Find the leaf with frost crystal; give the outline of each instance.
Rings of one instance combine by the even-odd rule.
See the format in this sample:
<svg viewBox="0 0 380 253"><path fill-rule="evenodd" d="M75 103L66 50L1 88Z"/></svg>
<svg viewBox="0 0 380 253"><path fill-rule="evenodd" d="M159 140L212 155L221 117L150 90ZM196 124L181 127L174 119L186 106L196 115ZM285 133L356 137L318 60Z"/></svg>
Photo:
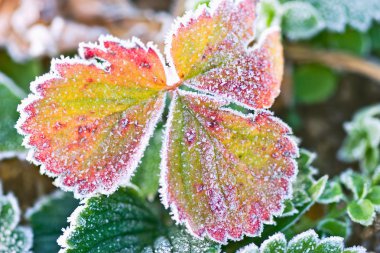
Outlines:
<svg viewBox="0 0 380 253"><path fill-rule="evenodd" d="M178 21L168 41L167 53L177 71L179 78L184 84L196 89L223 97L250 108L258 109L270 107L279 93L283 69L283 58L280 31L276 28L269 29L261 35L258 43L252 48L247 48L247 44L253 40L253 22L256 17L256 1L250 0L236 1L227 0L223 1L212 1L209 8L202 6L195 13L191 13Z"/></svg>
<svg viewBox="0 0 380 253"><path fill-rule="evenodd" d="M1 181L0 183L0 253L7 253L11 252L18 253L26 253L30 251L32 244L32 233L30 228L23 227L18 225L20 218L20 209L17 201L13 194L10 193L6 195L3 195Z"/></svg>
<svg viewBox="0 0 380 253"><path fill-rule="evenodd" d="M127 188L121 188L110 196L99 196L86 199L84 205L77 208L69 219L71 223L69 227L58 241L63 248L60 252L74 253L97 252L105 252L109 253L124 252L144 253L157 252L167 253L204 252L215 253L220 251L220 246L213 242L208 240L201 240L190 235L185 231L176 227L166 227L160 222L161 218L154 214L152 211L154 207L147 204L137 190L128 186Z"/></svg>
<svg viewBox="0 0 380 253"><path fill-rule="evenodd" d="M27 211L26 216L30 223L33 230L33 251L37 253L47 253L58 252L60 248L56 241L62 233L62 229L68 226L67 218L74 210L79 205L79 201L75 199L71 193L65 193L61 191L58 191L50 195L42 197L35 205L35 206Z"/></svg>
<svg viewBox="0 0 380 253"><path fill-rule="evenodd" d="M319 253L364 253L367 251L361 247L353 247L344 249L343 238L339 237L328 237L323 239L319 239L317 234L313 230L309 230L298 235L288 242L283 234L279 233L272 236L261 244L260 248L253 244L247 246L239 250L238 253L304 253L308 252Z"/></svg>
<svg viewBox="0 0 380 253"><path fill-rule="evenodd" d="M213 239L219 242L226 242L227 238L238 239L244 234L252 235L258 235L262 228L263 223L270 223L274 214L280 214L282 210L282 201L289 194L292 180L296 172L296 165L294 159L297 155L298 150L293 140L288 136L290 129L282 122L266 111L260 111L255 115L245 116L229 109L220 108L229 103L211 97L190 92L177 91L173 98L165 135L162 164L162 199L165 206L170 206L177 221L185 223L191 232L198 236L208 235Z"/></svg>
<svg viewBox="0 0 380 253"><path fill-rule="evenodd" d="M63 188L73 190L76 196L88 196L97 193L111 193L121 184L128 182L138 163L164 107L165 102L166 76L162 58L152 45L145 46L135 39L131 41L121 41L109 36L100 38L100 44L81 44L79 51L81 59L62 59L53 61L50 73L38 79L32 85L33 93L20 106L21 117L18 124L20 132L28 136L25 140L26 146L32 148L30 155L35 164L42 164L42 172L57 178L56 183Z"/></svg>
<svg viewBox="0 0 380 253"><path fill-rule="evenodd" d="M318 11L310 4L306 2L298 1L292 1L284 4L283 6L283 10L282 25L283 31L289 39L294 40L304 39L308 39L314 36L318 33L325 28L324 22Z"/></svg>
<svg viewBox="0 0 380 253"><path fill-rule="evenodd" d="M0 72L0 127L0 159L7 158L15 156L24 156L25 150L21 145L22 141L22 137L18 134L14 126L16 123L19 116L17 112L17 106L21 100L25 95L23 91L10 79L6 76Z"/></svg>

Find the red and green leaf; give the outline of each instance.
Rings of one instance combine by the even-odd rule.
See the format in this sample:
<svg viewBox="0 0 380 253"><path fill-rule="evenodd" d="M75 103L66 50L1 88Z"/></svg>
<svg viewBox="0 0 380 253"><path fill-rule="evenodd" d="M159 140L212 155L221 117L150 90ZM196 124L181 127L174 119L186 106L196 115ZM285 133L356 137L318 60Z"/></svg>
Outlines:
<svg viewBox="0 0 380 253"><path fill-rule="evenodd" d="M185 223L195 235L200 236L207 234L213 239L220 242L225 242L227 238L238 239L244 234L253 235L259 235L263 223L270 223L273 214L278 214L282 212L282 202L290 192L291 182L296 172L296 166L294 160L298 152L296 145L289 136L290 130L286 125L266 111L260 111L255 115L245 116L234 111L223 108L229 102L204 95L181 91L176 91L171 106L165 138L163 151L161 183L162 187L161 192L163 203L171 208L177 221Z"/></svg>
<svg viewBox="0 0 380 253"><path fill-rule="evenodd" d="M297 147L290 137L290 128L267 111L258 110L255 115L244 115L224 107L231 101L251 109L261 109L270 107L279 92L283 69L283 60L281 40L278 29L272 28L263 33L255 46L249 47L254 37L257 0L215 0L210 2L210 8L202 7L178 20L168 38L166 50L170 72L166 69L164 60L152 45L145 46L135 39L126 42L110 37L102 37L99 44L82 44L79 49L80 57L76 59L62 59L54 61L50 73L38 79L32 85L33 92L20 106L21 118L18 124L20 132L27 136L24 142L31 149L30 158L35 162L42 165L42 172L57 178L56 183L62 188L74 191L77 197L86 197L98 193L111 194L121 185L128 183L140 160L164 108L166 91L171 89L173 95L162 153L161 172L161 195L164 204L172 209L176 220L187 225L190 231L197 236L209 235L214 241L225 242L228 238L237 239L245 235L258 235L264 223L272 223L272 215L281 214L283 207L282 201L291 193L291 182L296 172L295 158L298 152ZM181 84L212 95L206 95L178 90Z"/></svg>
<svg viewBox="0 0 380 253"><path fill-rule="evenodd" d="M273 104L274 100L279 94L283 71L283 62L281 38L281 32L277 29L271 29L264 33L258 45L252 49L235 52L236 56L231 61L227 61L219 67L210 70L203 74L186 81L185 84L196 89L214 94L233 101L243 106L254 109L268 108Z"/></svg>
<svg viewBox="0 0 380 253"><path fill-rule="evenodd" d="M282 79L283 61L280 30L276 29L271 29L261 35L260 41L252 48L248 48L248 43L253 40L254 32L253 23L256 17L256 1L252 0L233 1L226 0L224 1L212 1L209 8L201 8L195 13L191 13L178 21L168 41L167 53L177 71L180 82L199 90L218 95L250 108L254 109L269 108L279 93L279 89Z"/></svg>
<svg viewBox="0 0 380 253"><path fill-rule="evenodd" d="M56 183L63 188L74 190L77 196L88 196L97 192L104 193L111 193L120 185L128 182L140 159L157 122L161 115L165 102L166 76L162 58L153 46L146 47L136 40L123 42L111 37L102 37L99 45L85 44L80 45L80 59L60 59L53 62L51 72L35 81L32 85L33 93L19 106L22 116L19 122L19 130L27 136L25 144L32 148L31 159L42 166L42 172L57 178Z"/></svg>

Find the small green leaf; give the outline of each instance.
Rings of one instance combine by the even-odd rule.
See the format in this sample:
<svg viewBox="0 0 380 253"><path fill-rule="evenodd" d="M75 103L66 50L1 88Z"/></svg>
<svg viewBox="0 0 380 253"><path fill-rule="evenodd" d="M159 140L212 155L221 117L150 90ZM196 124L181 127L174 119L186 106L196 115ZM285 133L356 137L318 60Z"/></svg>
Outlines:
<svg viewBox="0 0 380 253"><path fill-rule="evenodd" d="M316 154L305 149L300 149L300 155L298 159L297 158L298 167L299 165L300 169L304 169L308 171L310 170L310 167L312 163L316 158ZM309 172L308 174L310 174Z"/></svg>
<svg viewBox="0 0 380 253"><path fill-rule="evenodd" d="M311 231L308 231L298 235L292 239L289 243L288 248L288 253L289 253L312 252L317 246L318 240L318 236L314 231L310 230Z"/></svg>
<svg viewBox="0 0 380 253"><path fill-rule="evenodd" d="M323 20L317 10L310 4L306 2L297 1L294 1L283 4L283 11L282 28L287 37L292 40L307 39L317 34L324 28L324 24Z"/></svg>
<svg viewBox="0 0 380 253"><path fill-rule="evenodd" d="M351 170L350 170L343 172L340 178L342 183L353 193L356 200L364 198L367 194L369 185L368 184L363 177L363 176Z"/></svg>
<svg viewBox="0 0 380 253"><path fill-rule="evenodd" d="M186 231L177 227L172 227L168 229L167 237L162 236L158 237L155 241L153 247L148 247L144 248L143 253L150 250L154 250L151 252L164 252L162 253L169 252L179 253L198 252L216 253L220 252L220 246L207 240L202 241L190 234Z"/></svg>
<svg viewBox="0 0 380 253"><path fill-rule="evenodd" d="M367 252L365 248L358 246L354 247L352 247L344 250L343 253L365 253Z"/></svg>
<svg viewBox="0 0 380 253"><path fill-rule="evenodd" d="M344 247L343 240L343 238L339 237L331 237L329 238L328 238L321 240L319 244L314 251L314 253L341 253Z"/></svg>
<svg viewBox="0 0 380 253"><path fill-rule="evenodd" d="M329 235L330 236L341 236L339 237L347 238L351 232L351 228L349 220L345 222L336 219L329 218L325 219L324 219L318 223L317 229L325 234Z"/></svg>
<svg viewBox="0 0 380 253"><path fill-rule="evenodd" d="M34 239L33 242L33 251L37 253L45 253L58 252L60 248L57 243L57 240L62 233L62 229L67 226L67 218L74 210L79 205L79 201L75 199L72 194L58 191L48 196L41 198L35 205L35 206L27 211L26 216L32 226Z"/></svg>
<svg viewBox="0 0 380 253"><path fill-rule="evenodd" d="M365 108L356 113L352 121L344 124L344 128L348 135L345 140L338 154L340 159L348 162L359 161L362 169L371 173L374 172L380 161L380 130L379 132L380 124L380 105L376 103L376 105Z"/></svg>
<svg viewBox="0 0 380 253"><path fill-rule="evenodd" d="M326 186L325 190L321 196L318 200L319 203L326 204L336 203L343 199L343 195L344 197L343 193L342 188L339 182L337 181L330 181Z"/></svg>
<svg viewBox="0 0 380 253"><path fill-rule="evenodd" d="M140 164L135 174L132 179L132 182L137 185L140 189L142 195L146 197L150 200L153 200L157 193L159 185L160 163L161 159L160 154L162 143L162 138L163 124L159 123L155 131L153 136L150 140L149 146L147 148Z"/></svg>
<svg viewBox="0 0 380 253"><path fill-rule="evenodd" d="M322 177L315 183L310 187L309 191L308 191L311 196L311 198L315 201L317 201L320 197L324 191L325 188L328 180L328 176L326 175Z"/></svg>
<svg viewBox="0 0 380 253"><path fill-rule="evenodd" d="M286 253L287 243L286 239L284 235L280 233L279 233L272 236L261 245L261 253Z"/></svg>
<svg viewBox="0 0 380 253"><path fill-rule="evenodd" d="M258 11L257 28L259 33L264 31L266 28L274 26L279 24L281 16L281 7L278 1L276 0L262 0L261 2L260 0L258 7Z"/></svg>
<svg viewBox="0 0 380 253"><path fill-rule="evenodd" d="M299 207L304 205L312 201L310 194L308 191L312 186L315 182L313 176L318 173L315 168L310 165L314 160L316 156L315 154L304 149L300 149L300 156L297 160L298 166L298 170L299 170L296 181L293 185L293 196L292 201L295 207Z"/></svg>
<svg viewBox="0 0 380 253"><path fill-rule="evenodd" d="M259 253L259 248L254 244L252 243L247 246L238 250L237 253Z"/></svg>
<svg viewBox="0 0 380 253"><path fill-rule="evenodd" d="M19 226L17 225L20 221L20 209L17 201L13 194L10 193L6 195L3 195L1 181L0 184L0 253L26 253L30 251L32 244L32 233L30 228Z"/></svg>
<svg viewBox="0 0 380 253"><path fill-rule="evenodd" d="M202 240L198 239L175 227L165 228L157 215L153 213L155 207L145 202L141 194L134 188L129 187L125 188L121 188L113 194L107 197L103 195L86 199L85 203L74 211L70 219L71 223L69 228L65 232L58 240L59 244L64 248L61 252L73 252L77 253L94 252L105 252L109 253L118 252L171 252L175 253L190 252L219 252L219 245L206 239Z"/></svg>
<svg viewBox="0 0 380 253"><path fill-rule="evenodd" d="M306 64L308 65L303 65L296 68L294 75L295 95L298 102L309 104L322 102L326 100L332 96L335 92L337 87L338 81L337 75L330 69L321 65L313 64Z"/></svg>
<svg viewBox="0 0 380 253"><path fill-rule="evenodd" d="M367 196L366 195L366 199L370 200L375 206L380 206L380 186L375 186L371 188Z"/></svg>
<svg viewBox="0 0 380 253"><path fill-rule="evenodd" d="M274 235L270 237L261 244L260 251L255 244L251 244L239 250L238 253L304 253L364 253L367 251L361 247L355 247L344 249L343 238L339 237L330 237L322 239L323 240L319 239L317 234L312 229L297 235L287 244L286 240L284 235L280 233Z"/></svg>
<svg viewBox="0 0 380 253"><path fill-rule="evenodd" d="M308 2L312 3L315 8L317 9L325 23L327 29L332 31L343 32L345 28L347 21L347 20L345 8L344 5L343 7L340 0L308 0Z"/></svg>
<svg viewBox="0 0 380 253"><path fill-rule="evenodd" d="M285 208L284 209L283 213L282 213L281 217L286 217L291 216L297 213L298 213L298 211L295 206L293 202L290 200L286 200L284 203Z"/></svg>
<svg viewBox="0 0 380 253"><path fill-rule="evenodd" d="M371 225L373 222L375 214L375 209L373 204L369 200L365 199L363 200L355 201L351 202L348 206L348 214L352 221L356 222L365 226Z"/></svg>

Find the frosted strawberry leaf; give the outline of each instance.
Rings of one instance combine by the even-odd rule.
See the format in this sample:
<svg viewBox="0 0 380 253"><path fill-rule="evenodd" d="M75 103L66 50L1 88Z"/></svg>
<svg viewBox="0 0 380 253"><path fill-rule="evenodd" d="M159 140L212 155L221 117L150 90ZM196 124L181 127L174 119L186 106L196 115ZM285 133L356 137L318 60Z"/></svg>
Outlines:
<svg viewBox="0 0 380 253"><path fill-rule="evenodd" d="M162 217L153 212L156 208L155 204L146 203L138 190L132 187L121 187L114 193L109 196L102 195L86 199L83 205L77 208L70 217L70 226L59 239L58 242L63 248L60 252L72 253L103 252L111 253L128 252L144 253L153 252L158 252L185 253L189 252L204 253L215 253L220 252L220 245L207 239L201 240L190 235L184 229L174 226L167 226L162 222Z"/></svg>
<svg viewBox="0 0 380 253"><path fill-rule="evenodd" d="M306 252L323 253L364 253L366 252L365 248L361 247L356 247L344 248L344 238L338 237L328 237L323 239L319 239L317 234L312 230L307 231L297 235L292 239L288 243L283 233L278 233L272 236L261 244L260 248L255 245L256 244L251 244L239 250L238 253L279 253L302 253Z"/></svg>
<svg viewBox="0 0 380 253"><path fill-rule="evenodd" d="M170 62L174 65L180 81L193 88L223 97L250 108L258 109L270 107L279 93L279 88L282 79L283 59L280 31L275 28L269 29L261 35L258 43L252 48L248 48L248 43L252 41L254 36L253 23L256 18L256 1L249 0L237 1L226 0L222 1L211 1L209 8L204 5L198 9L195 13L191 12L186 16L178 21L168 38L166 51Z"/></svg>
<svg viewBox="0 0 380 253"><path fill-rule="evenodd" d="M170 206L174 215L174 219L185 224L194 235L201 236L208 234L210 238L219 242L226 242L227 238L238 239L245 234L253 236L261 232L263 223L271 223L273 215L282 213L282 201L289 195L292 181L296 172L296 165L294 159L297 155L298 150L295 144L289 136L290 130L285 124L266 111L260 111L255 115L244 115L223 107L229 103L222 100L218 100L209 96L183 91L176 91L171 105L163 147L161 186L162 202L166 207Z"/></svg>
<svg viewBox="0 0 380 253"><path fill-rule="evenodd" d="M65 189L73 190L77 197L88 196L97 193L111 193L120 185L128 182L138 163L165 105L166 74L161 56L152 45L145 46L136 39L129 41L120 41L112 37L100 37L99 44L80 44L80 58L54 60L50 73L37 79L31 86L33 92L20 106L21 117L18 123L19 131L27 136L24 144L33 149L28 156L37 164L42 164L42 172L57 178L55 183Z"/></svg>
<svg viewBox="0 0 380 253"><path fill-rule="evenodd" d="M32 245L32 233L30 228L22 226L19 226L20 218L20 209L17 200L12 193L8 193L7 195L3 195L1 181L0 183L0 252L14 252L25 253L30 252Z"/></svg>

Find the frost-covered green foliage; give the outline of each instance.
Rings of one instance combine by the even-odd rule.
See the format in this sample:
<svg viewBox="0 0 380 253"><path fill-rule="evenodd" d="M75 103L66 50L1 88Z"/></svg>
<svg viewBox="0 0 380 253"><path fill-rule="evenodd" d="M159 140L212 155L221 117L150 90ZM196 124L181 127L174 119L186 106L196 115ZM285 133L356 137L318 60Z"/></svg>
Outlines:
<svg viewBox="0 0 380 253"><path fill-rule="evenodd" d="M2 191L2 186L0 182L0 253L23 253L30 252L32 244L32 234L29 228L24 227L18 225L20 220L20 209L17 201L13 194L10 193L5 196Z"/></svg>
<svg viewBox="0 0 380 253"><path fill-rule="evenodd" d="M42 197L33 207L27 211L26 216L30 223L33 231L33 252L38 253L49 253L58 252L60 248L57 243L57 240L62 233L63 228L67 227L67 218L74 210L80 202L74 198L72 194L58 191L50 195Z"/></svg>
<svg viewBox="0 0 380 253"><path fill-rule="evenodd" d="M173 226L166 227L158 216L153 211L155 208L153 204L148 205L144 200L140 193L137 189L130 187L122 188L110 196L102 196L86 199L84 204L76 209L69 219L71 223L69 228L65 231L63 236L59 238L59 243L63 248L61 252L73 252L77 253L88 252L142 252L146 253L151 252L172 253L199 252L219 252L219 245L206 239L202 240L196 238L180 228Z"/></svg>
<svg viewBox="0 0 380 253"><path fill-rule="evenodd" d="M327 205L326 217L319 221L317 226L320 231L327 234L339 235L347 237L349 234L350 221L366 226L373 224L376 213L379 209L380 205L380 161L379 156L380 134L380 105L375 105L361 110L355 115L352 121L344 125L345 129L348 134L339 153L339 157L343 160L349 162L359 162L361 171L346 170L328 183L324 192L317 202Z"/></svg>
<svg viewBox="0 0 380 253"><path fill-rule="evenodd" d="M312 166L312 162L315 160L316 156L315 154L304 149L300 149L300 156L298 159L298 173L297 178L293 185L293 195L292 199L288 201L287 208L290 206L293 208L289 210L286 209L282 216L288 216L292 214L301 212L298 209L303 209L303 207L307 206L309 207L315 203L320 197L325 188L327 177L323 177L319 180L315 180L314 177L318 172L318 170Z"/></svg>
<svg viewBox="0 0 380 253"><path fill-rule="evenodd" d="M364 171L373 172L380 163L380 105L376 105L360 110L354 117L352 121L344 124L344 127L348 135L339 153L339 157L343 160L349 162L359 161L361 167Z"/></svg>
<svg viewBox="0 0 380 253"><path fill-rule="evenodd" d="M296 236L288 242L283 234L279 233L272 236L261 244L260 248L253 244L247 246L239 251L239 253L313 253L365 253L366 251L363 247L358 247L344 248L343 238L339 237L328 237L320 240L318 236L313 230L309 230L300 234Z"/></svg>
<svg viewBox="0 0 380 253"><path fill-rule="evenodd" d="M361 32L365 32L371 27L372 23L380 20L380 2L376 0L353 1L349 0L281 0L278 2L274 0L264 0L262 4L268 5L271 4L277 9L281 9L277 13L281 14L282 26L284 34L291 40L307 39L314 36L323 30L328 30L334 32L344 32L346 28L350 27ZM269 10L274 9L266 7L264 10Z"/></svg>

